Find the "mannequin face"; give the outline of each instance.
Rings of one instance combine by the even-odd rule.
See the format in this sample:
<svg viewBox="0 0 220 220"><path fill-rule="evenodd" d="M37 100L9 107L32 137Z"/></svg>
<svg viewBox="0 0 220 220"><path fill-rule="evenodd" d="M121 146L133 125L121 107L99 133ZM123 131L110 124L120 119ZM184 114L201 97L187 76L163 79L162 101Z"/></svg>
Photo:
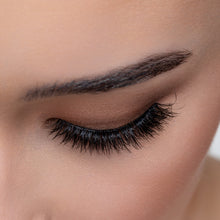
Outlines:
<svg viewBox="0 0 220 220"><path fill-rule="evenodd" d="M0 0L0 25L1 29L0 46L0 192L0 219L66 219L93 220L102 219L111 220L178 219L189 201L198 180L205 156L219 122L220 114L220 76L219 71L220 43L219 1L182 1L178 0L160 1L93 1L89 0L77 1L40 1L30 0L12 1ZM48 118L59 118L86 127L101 129L114 128L127 123L139 116L155 102L167 104L174 103L171 109L178 114L169 120L162 130L149 141L141 140L143 146L140 150L130 147L131 153L122 150L119 155L115 150L109 155L79 151L69 143L60 145L61 137L54 139L49 134L49 130L42 126ZM55 83L59 84L83 78L91 79L119 67L134 64L146 57L156 54L187 49L193 53L186 62L171 70L135 85L114 89L97 94L85 93L48 97L26 101L22 98L30 89Z"/></svg>

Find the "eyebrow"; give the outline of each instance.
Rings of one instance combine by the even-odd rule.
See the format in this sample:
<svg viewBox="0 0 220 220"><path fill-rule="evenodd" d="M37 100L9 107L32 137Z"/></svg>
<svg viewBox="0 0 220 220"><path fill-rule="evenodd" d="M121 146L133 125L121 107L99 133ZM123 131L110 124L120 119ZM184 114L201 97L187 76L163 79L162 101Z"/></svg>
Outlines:
<svg viewBox="0 0 220 220"><path fill-rule="evenodd" d="M40 87L33 88L28 90L22 98L23 100L28 101L37 100L35 99L57 96L61 96L73 94L86 93L97 93L110 91L110 90L129 86L148 80L160 74L168 71L173 69L186 61L188 57L192 56L192 51L186 50L166 52L149 56L146 57L138 62L124 67L120 67L113 69L109 71L105 74L100 76L93 77L92 79L83 79L73 80L69 82L48 84L44 85Z"/></svg>

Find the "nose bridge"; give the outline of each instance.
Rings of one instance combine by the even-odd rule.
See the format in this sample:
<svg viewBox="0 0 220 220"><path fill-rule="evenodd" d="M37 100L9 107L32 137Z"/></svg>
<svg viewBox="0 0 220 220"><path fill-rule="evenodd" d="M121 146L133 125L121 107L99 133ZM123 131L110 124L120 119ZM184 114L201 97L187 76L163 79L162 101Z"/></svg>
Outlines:
<svg viewBox="0 0 220 220"><path fill-rule="evenodd" d="M11 165L11 159L10 155L11 155L10 151L6 146L4 142L3 140L2 142L2 134L0 137L0 219L3 219L3 217L7 219L6 217L9 210L8 209L10 193L11 183L10 185Z"/></svg>
<svg viewBox="0 0 220 220"><path fill-rule="evenodd" d="M0 190L1 200L5 197L7 197L7 193L9 189L9 184L8 183L10 178L11 163L11 159L12 159L10 155L11 155L10 149L7 148L6 144L2 140L2 136L0 136Z"/></svg>
<svg viewBox="0 0 220 220"><path fill-rule="evenodd" d="M3 186L7 185L7 183L9 175L11 168L11 162L13 153L12 150L13 150L10 146L10 134L8 134L7 127L4 123L4 122L1 117L0 122L0 193L2 196L2 188L6 188Z"/></svg>
<svg viewBox="0 0 220 220"><path fill-rule="evenodd" d="M16 154L15 149L13 146L13 137L11 138L12 133L9 132L11 132L9 127L11 126L7 124L5 118L0 117L0 219L4 219L3 216L7 219L9 219L5 217L12 211L10 207L13 198L12 193L14 191L13 186L14 188L13 183L16 178L15 171L15 164L17 164L12 162L15 161Z"/></svg>
<svg viewBox="0 0 220 220"><path fill-rule="evenodd" d="M12 96L7 94L9 93L3 94L0 87L0 219L8 220L19 219L26 219L23 215L23 211L25 208L25 202L28 198L25 196L27 178L24 167L22 166L23 150L24 149L22 144L20 132L22 129L22 125L19 120L16 113L17 113L19 106L15 101Z"/></svg>
<svg viewBox="0 0 220 220"><path fill-rule="evenodd" d="M0 219L6 218L7 213L9 210L8 211L9 204L10 190L11 186L10 182L10 172L11 168L9 154L10 156L10 152L4 147L2 147L2 140L0 143Z"/></svg>

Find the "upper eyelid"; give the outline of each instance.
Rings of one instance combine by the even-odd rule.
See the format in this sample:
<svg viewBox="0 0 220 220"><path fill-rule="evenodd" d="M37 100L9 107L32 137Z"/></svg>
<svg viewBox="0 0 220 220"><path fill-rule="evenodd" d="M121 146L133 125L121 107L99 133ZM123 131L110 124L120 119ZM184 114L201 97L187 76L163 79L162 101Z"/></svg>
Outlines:
<svg viewBox="0 0 220 220"><path fill-rule="evenodd" d="M148 108L145 112L138 116L133 120L132 120L127 123L122 125L115 128L105 129L95 129L87 127L79 126L65 120L57 118L50 118L46 120L46 124L47 123L51 121L57 122L57 120L59 120L66 123L67 125L75 127L81 130L85 130L89 132L96 133L100 133L104 132L107 133L118 132L122 130L127 128L129 125L133 125L134 124L138 121L145 117L145 116L150 109L155 103L153 105ZM170 104L159 104L162 106L171 107L174 103ZM156 104L158 104L157 102Z"/></svg>
<svg viewBox="0 0 220 220"><path fill-rule="evenodd" d="M89 150L90 154L94 151L100 154L100 151L105 154L110 154L114 150L118 152L118 153L123 150L126 150L131 153L131 152L128 146L132 146L137 149L144 147L140 141L141 140L150 140L154 135L158 135L158 131L163 130L163 125L166 124L166 120L171 118L175 116L175 112L172 111L172 107L174 103L165 104L155 103L151 107L146 110L144 114L137 118L132 122L137 121L131 127L124 125L124 129L120 129L121 127L114 129L98 130L94 129L88 130L82 127L74 127L74 124L72 127L63 125L64 120L60 119L51 119L55 121L56 126L56 120L59 120L61 126L56 127L54 126L49 126L50 130L50 135L55 133L54 139L57 137L62 137L60 144L72 143L72 147L80 150L80 152ZM152 112L149 112L149 109L152 109ZM142 121L141 116L144 116ZM161 106L167 106L165 108ZM108 130L111 132L106 132Z"/></svg>
<svg viewBox="0 0 220 220"><path fill-rule="evenodd" d="M73 126L80 129L87 130L89 132L103 132L110 133L114 131L115 132L117 132L123 129L129 125L130 124L134 123L136 121L141 119L146 113L149 109L148 108L145 112L138 116L133 120L129 121L129 122L120 126L114 128L104 129L96 129L82 126L76 125L68 121L61 119L55 118L51 118L47 120L47 122L52 121L61 120L70 126Z"/></svg>
<svg viewBox="0 0 220 220"><path fill-rule="evenodd" d="M49 122L53 121L54 122L58 120L61 120L67 124L71 125L69 126L74 126L82 130L86 130L92 132L107 132L111 133L113 131L119 132L120 131L124 128L125 128L130 124L134 123L136 121L140 120L141 116L142 118L152 106L152 105L157 104L161 105L162 106L171 107L175 104L177 100L177 96L176 92L174 93L175 97L175 101L171 103L171 101L169 104L165 104L152 102L153 103L148 109L143 112L145 113L143 113L138 116L133 120L132 120L127 123L117 127L108 129L98 129L86 127L78 125L75 124L63 119L57 118L49 118L45 121L46 120L42 119L42 124L43 128L51 128L51 124ZM177 112L173 112L173 114L174 116L178 114Z"/></svg>

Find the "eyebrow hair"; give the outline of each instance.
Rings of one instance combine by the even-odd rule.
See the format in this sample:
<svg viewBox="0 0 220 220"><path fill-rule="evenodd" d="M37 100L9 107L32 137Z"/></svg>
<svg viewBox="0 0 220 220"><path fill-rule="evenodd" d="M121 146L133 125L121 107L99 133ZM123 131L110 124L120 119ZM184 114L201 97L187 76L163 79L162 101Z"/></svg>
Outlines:
<svg viewBox="0 0 220 220"><path fill-rule="evenodd" d="M28 90L25 95L21 98L26 101L31 101L36 99L49 97L83 93L94 93L105 92L109 91L113 89L125 87L133 85L150 79L162 73L173 69L186 61L188 57L192 56L192 51L186 50L168 52L157 54L152 55L145 58L134 64L129 65L125 67L121 67L108 71L105 75L97 76L91 79L83 79L73 80L69 82L48 84Z"/></svg>

